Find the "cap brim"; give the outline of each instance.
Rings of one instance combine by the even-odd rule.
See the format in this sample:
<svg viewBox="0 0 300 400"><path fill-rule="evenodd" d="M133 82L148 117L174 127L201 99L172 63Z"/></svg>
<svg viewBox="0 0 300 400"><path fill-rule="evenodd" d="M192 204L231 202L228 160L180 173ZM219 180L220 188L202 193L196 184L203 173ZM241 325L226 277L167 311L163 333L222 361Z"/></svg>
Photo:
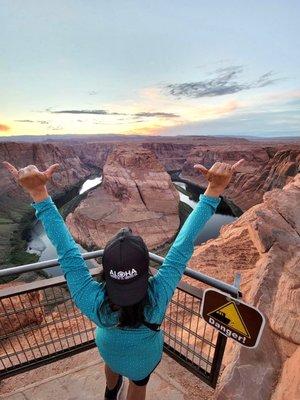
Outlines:
<svg viewBox="0 0 300 400"><path fill-rule="evenodd" d="M144 274L146 275L140 277L130 283L121 284L111 279L110 278L106 279L106 285L107 293L109 298L115 305L122 306L128 306L133 305L137 303L143 299L146 295L148 288L148 274Z"/></svg>

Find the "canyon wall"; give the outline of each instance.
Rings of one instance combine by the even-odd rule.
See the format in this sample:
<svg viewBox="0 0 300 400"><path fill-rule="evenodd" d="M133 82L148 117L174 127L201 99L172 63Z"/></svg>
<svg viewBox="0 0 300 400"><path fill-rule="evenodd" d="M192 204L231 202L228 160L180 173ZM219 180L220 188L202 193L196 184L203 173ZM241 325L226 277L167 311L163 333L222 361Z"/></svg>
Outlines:
<svg viewBox="0 0 300 400"><path fill-rule="evenodd" d="M222 227L218 238L210 240L196 248L189 266L213 277L232 283L236 272L241 273L242 281L241 289L245 301L259 308L266 318L266 326L260 343L256 349L247 349L234 344L229 340L225 356L226 367L222 375L215 398L217 400L238 400L242 399L261 400L296 400L299 393L299 379L292 379L295 374L294 368L299 360L300 326L300 174L298 174L282 189L274 189L264 194L262 203L255 205L234 222Z"/></svg>
<svg viewBox="0 0 300 400"><path fill-rule="evenodd" d="M139 145L152 151L167 171L177 171L182 169L184 164L192 149L196 146L226 146L234 144L242 147L251 144L248 140L240 138L219 137L205 136L192 136L164 137L126 136L121 137L117 135L105 138L99 137L88 137L88 134L86 139L76 140L77 139L69 140L66 139L65 143L72 147L81 160L86 164L96 166L102 169L110 152L115 145ZM58 145L63 142L57 142Z"/></svg>
<svg viewBox="0 0 300 400"><path fill-rule="evenodd" d="M235 179L224 193L224 197L232 201L243 211L262 201L262 197L264 193L274 188L282 188L300 169L300 145L295 141L289 144L258 141L249 141L245 139L214 137L190 137L158 138L131 138L121 141L104 141L70 142L75 152L84 163L102 169L114 145L140 145L152 151L168 172L181 171L181 177L204 188L208 185L206 180L193 169L194 164L199 163L209 168L218 161L233 163L243 158L247 161L240 167Z"/></svg>
<svg viewBox="0 0 300 400"><path fill-rule="evenodd" d="M262 201L264 193L274 188L281 188L291 180L300 170L300 145L292 145L262 146L250 143L250 144L243 146L233 144L221 146L198 146L192 149L182 169L181 177L197 184L203 187L207 187L207 182L204 177L194 170L193 166L198 163L203 165L208 169L217 161L233 164L243 157L246 161L240 166L235 178L224 192L223 195L234 202L239 207L243 210L247 210L254 205Z"/></svg>
<svg viewBox="0 0 300 400"><path fill-rule="evenodd" d="M103 169L108 156L112 149L115 144L110 142L105 143L89 141L86 142L69 142L70 145L75 153L85 165L96 167L98 169Z"/></svg>
<svg viewBox="0 0 300 400"><path fill-rule="evenodd" d="M297 374L300 357L299 349L300 339L300 277L299 273L300 253L300 179L299 169L300 153L298 145L287 146L247 143L242 149L240 145L197 145L193 143L145 143L125 145L84 143L70 145L59 143L28 144L10 143L0 144L0 161L7 160L19 167L34 164L43 169L56 162L61 163L61 173L55 175L49 186L50 194L61 194L83 181L93 172L103 168L104 177L102 185L88 193L87 197L67 218L67 222L76 240L86 246L101 248L118 229L126 225L145 238L149 248L154 248L172 239L178 228L178 196L165 169L176 170L183 166L182 176L203 186L207 183L194 173L193 166L196 162L209 167L216 161L234 162L241 158L247 159L234 180L224 194L247 212L233 223L222 227L219 237L197 247L189 266L232 284L236 271L242 274L242 290L245 301L258 307L266 316L267 324L260 344L256 349L251 350L240 347L229 340L224 360L225 368L215 394L215 400L285 400L295 400L299 398L299 380ZM30 200L16 184L4 169L0 168L1 187L0 202L0 251L10 247L9 237L22 216L30 207ZM59 319L61 311L58 306L47 314L42 308L38 317L25 314L21 325L14 319L14 330L33 324L39 325L42 319L51 323ZM77 330L75 316L70 325L61 321L58 332L43 328L43 335L64 336ZM34 344L32 334L29 330L30 344ZM40 295L30 301L41 302ZM83 327L88 322L83 319L80 323ZM16 334L14 345L18 346ZM0 256L6 256L4 250ZM73 307L70 301L67 307Z"/></svg>
<svg viewBox="0 0 300 400"><path fill-rule="evenodd" d="M257 141L224 137L191 136L185 137L118 137L108 136L95 138L91 136L79 139L55 141L47 139L42 142L33 143L23 142L6 142L0 143L0 161L7 160L19 167L34 163L40 168L45 168L56 161L62 165L59 174L54 174L53 181L49 183L49 191L51 195L62 195L88 177L91 173L100 174L110 153L115 145L126 146L129 142L134 146L138 145L154 153L160 162L167 171L182 171L182 177L205 188L206 184L205 179L195 172L192 166L196 163L203 163L208 169L215 161L222 161L233 163L242 157L246 159L235 179L225 191L224 196L244 210L260 202L264 193L275 187L281 188L299 171L300 146L295 143L285 144L281 143ZM14 232L20 228L20 224L30 211L30 199L20 188L16 186L12 179L4 169L0 167L0 225L0 265L4 262L11 246L10 240L15 241Z"/></svg>
<svg viewBox="0 0 300 400"><path fill-rule="evenodd" d="M150 249L156 248L171 240L174 236L179 226L178 208L179 202L179 196L171 181L170 177L152 152L140 146L127 146L123 145L114 147L107 160L103 170L103 182L101 186L89 192L87 198L82 201L73 213L69 214L66 220L71 232L75 239L85 247L103 248L108 240L121 228L125 226L131 227L134 233L142 236Z"/></svg>
<svg viewBox="0 0 300 400"><path fill-rule="evenodd" d="M58 196L62 195L72 188L85 180L95 169L84 165L71 147L60 144L59 146L53 144L31 143L17 143L10 142L6 143L0 143L0 242L0 265L4 263L11 246L10 240L14 232L18 227L23 217L29 215L32 210L30 206L31 198L17 185L12 177L2 165L1 161L7 161L19 168L32 164L43 170L55 163L59 163L61 167L59 173L53 175L52 181L48 183L49 193L54 196Z"/></svg>

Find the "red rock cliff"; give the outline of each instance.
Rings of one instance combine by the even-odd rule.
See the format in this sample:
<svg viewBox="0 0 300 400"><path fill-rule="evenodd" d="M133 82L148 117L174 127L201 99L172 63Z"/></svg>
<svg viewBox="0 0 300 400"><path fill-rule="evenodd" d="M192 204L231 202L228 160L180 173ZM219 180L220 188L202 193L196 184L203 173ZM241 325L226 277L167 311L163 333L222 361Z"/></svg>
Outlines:
<svg viewBox="0 0 300 400"><path fill-rule="evenodd" d="M149 248L160 246L172 239L179 226L178 208L179 196L171 181L170 177L151 151L139 146L129 145L116 146L108 158L103 171L103 182L101 186L91 191L86 199L82 201L72 214L67 216L67 223L76 240L86 246L95 246L102 249L108 240L116 231L125 226L130 226L136 234L142 235Z"/></svg>
<svg viewBox="0 0 300 400"><path fill-rule="evenodd" d="M86 179L94 169L84 165L74 151L70 146L39 143L20 143L8 142L6 143L0 143L0 219L1 223L0 236L0 265L4 261L11 244L9 240L21 219L23 215L31 209L30 204L31 200L15 182L5 169L2 167L1 162L5 160L20 168L30 164L33 164L44 170L52 164L59 163L61 167L59 174L54 174L52 181L48 185L50 195L62 195L73 187Z"/></svg>
<svg viewBox="0 0 300 400"><path fill-rule="evenodd" d="M193 165L199 163L209 168L217 161L224 162L232 164L242 158L246 160L240 167L236 177L224 192L224 196L230 199L243 210L246 210L262 201L264 193L274 188L281 188L291 180L298 173L300 166L300 145L292 145L263 146L255 144L239 145L233 145L213 146L198 146L193 149L189 155L184 165L181 176L203 187L208 186L205 178L201 176L193 169Z"/></svg>
<svg viewBox="0 0 300 400"><path fill-rule="evenodd" d="M222 376L216 396L216 400L270 400L299 399L299 380L291 378L295 375L294 369L299 361L300 326L300 175L299 173L282 189L275 189L263 195L263 202L251 208L233 223L223 226L219 237L208 241L196 249L189 266L196 269L201 265L201 272L232 283L236 271L242 274L242 290L245 301L257 307L265 314L267 324L258 348L250 350L231 343L227 350L225 359L227 366Z"/></svg>

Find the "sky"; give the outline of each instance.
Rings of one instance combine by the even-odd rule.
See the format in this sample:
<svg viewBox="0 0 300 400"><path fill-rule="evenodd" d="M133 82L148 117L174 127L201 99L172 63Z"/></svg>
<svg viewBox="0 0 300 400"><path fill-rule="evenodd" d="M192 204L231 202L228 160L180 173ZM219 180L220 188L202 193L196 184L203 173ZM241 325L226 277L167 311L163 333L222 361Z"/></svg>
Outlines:
<svg viewBox="0 0 300 400"><path fill-rule="evenodd" d="M265 137L292 136L300 138L300 2L296 0L210 0L50 0L0 0L0 136L55 134L137 134L160 135L249 135Z"/></svg>

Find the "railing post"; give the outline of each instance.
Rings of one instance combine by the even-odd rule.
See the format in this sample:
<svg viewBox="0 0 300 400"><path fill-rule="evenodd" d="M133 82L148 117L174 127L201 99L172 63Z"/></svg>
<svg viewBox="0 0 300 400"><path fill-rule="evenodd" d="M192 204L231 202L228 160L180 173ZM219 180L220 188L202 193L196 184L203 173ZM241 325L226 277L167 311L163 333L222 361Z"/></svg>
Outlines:
<svg viewBox="0 0 300 400"><path fill-rule="evenodd" d="M216 387L217 383L220 373L223 358L227 341L227 337L221 333L219 331L216 345L216 349L214 355L212 372L211 373L211 385L214 389ZM241 297L240 287L241 281L241 274L236 272L233 285L237 290L235 296L233 293L232 298L237 298Z"/></svg>

